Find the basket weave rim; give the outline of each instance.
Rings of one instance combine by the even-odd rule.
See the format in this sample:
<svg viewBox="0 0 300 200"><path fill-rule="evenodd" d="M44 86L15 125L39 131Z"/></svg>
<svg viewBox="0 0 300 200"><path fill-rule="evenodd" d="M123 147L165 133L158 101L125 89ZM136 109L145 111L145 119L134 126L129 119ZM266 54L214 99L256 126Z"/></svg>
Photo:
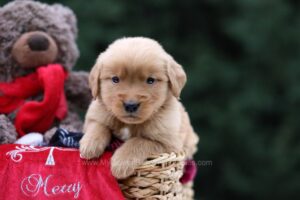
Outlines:
<svg viewBox="0 0 300 200"><path fill-rule="evenodd" d="M191 200L193 197L193 191L190 185L182 185L179 181L183 174L184 162L186 158L184 152L175 153L174 152L170 153L163 153L159 155L154 155L150 156L144 163L135 169L135 174L128 178L119 182L122 191L126 199L144 200L148 199L173 200Z"/></svg>
<svg viewBox="0 0 300 200"><path fill-rule="evenodd" d="M180 162L185 160L185 153L183 152L176 153L172 152L170 153L163 153L159 155L151 155L143 164L136 168L136 170L139 170L151 167L152 166L159 164L163 164L169 162Z"/></svg>

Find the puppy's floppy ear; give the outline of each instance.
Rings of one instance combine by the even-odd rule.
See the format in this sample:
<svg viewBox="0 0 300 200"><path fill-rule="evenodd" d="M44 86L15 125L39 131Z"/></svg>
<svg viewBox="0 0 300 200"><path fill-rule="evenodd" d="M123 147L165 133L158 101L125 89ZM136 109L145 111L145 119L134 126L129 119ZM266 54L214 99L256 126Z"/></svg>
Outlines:
<svg viewBox="0 0 300 200"><path fill-rule="evenodd" d="M89 75L89 85L91 89L92 94L94 101L100 94L100 76L102 64L100 61L100 60L98 57L97 61L93 67Z"/></svg>
<svg viewBox="0 0 300 200"><path fill-rule="evenodd" d="M179 98L180 96L181 91L183 88L186 82L186 75L181 65L180 65L170 56L168 56L167 63L167 74L169 78L170 84L171 89L173 94L176 98Z"/></svg>

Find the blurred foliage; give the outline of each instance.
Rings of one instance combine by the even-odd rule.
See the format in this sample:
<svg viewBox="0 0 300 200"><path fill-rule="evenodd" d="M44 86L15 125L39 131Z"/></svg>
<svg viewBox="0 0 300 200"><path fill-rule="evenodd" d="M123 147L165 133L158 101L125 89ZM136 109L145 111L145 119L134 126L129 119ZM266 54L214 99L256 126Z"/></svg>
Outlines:
<svg viewBox="0 0 300 200"><path fill-rule="evenodd" d="M165 0L112 0L108 1L94 0L87 1L77 0L65 0L59 2L72 8L78 17L79 31L78 43L81 53L76 69L89 70L94 63L97 56L110 43L117 38L127 36L146 36L158 40L175 59L184 66L188 75L188 83L183 92L182 100L190 114L195 129L201 137L196 160L212 160L212 166L200 166L195 186L197 198L204 199L300 199L300 124L299 120L300 102L300 1L294 0ZM58 2L47 0L48 3Z"/></svg>

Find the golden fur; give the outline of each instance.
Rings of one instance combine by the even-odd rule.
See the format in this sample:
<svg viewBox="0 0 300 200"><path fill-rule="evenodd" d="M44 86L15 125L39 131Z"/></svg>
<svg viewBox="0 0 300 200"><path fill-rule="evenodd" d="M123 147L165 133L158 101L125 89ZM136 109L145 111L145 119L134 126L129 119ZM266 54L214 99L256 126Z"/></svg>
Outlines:
<svg viewBox="0 0 300 200"><path fill-rule="evenodd" d="M112 134L126 141L114 154L111 161L111 169L114 176L119 179L125 178L131 175L136 167L142 163L150 154L159 154L164 152L168 152L185 150L188 157L192 157L196 150L198 138L190 124L189 118L182 105L178 100L181 91L186 81L186 76L181 66L168 54L164 50L157 42L151 39L138 37L120 39L111 44L105 52L100 54L90 74L90 85L94 99L89 108L86 115L84 129L84 135L80 143L80 152L82 157L89 159L100 156L110 141ZM127 101L132 101L140 103L137 112L131 113L126 112L122 104ZM154 78L155 82L150 84L145 81L150 77ZM114 83L111 79L116 76L119 78L119 83Z"/></svg>

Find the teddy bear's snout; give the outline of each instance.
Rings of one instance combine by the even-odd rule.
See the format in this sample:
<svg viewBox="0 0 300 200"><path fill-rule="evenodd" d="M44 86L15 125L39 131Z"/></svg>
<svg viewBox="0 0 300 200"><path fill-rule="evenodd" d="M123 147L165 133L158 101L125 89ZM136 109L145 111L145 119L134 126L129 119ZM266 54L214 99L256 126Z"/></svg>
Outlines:
<svg viewBox="0 0 300 200"><path fill-rule="evenodd" d="M32 68L50 64L55 62L58 55L58 48L54 38L45 32L39 31L30 31L32 32L27 32L21 35L14 44L12 49L12 53L13 57L21 67L26 68Z"/></svg>
<svg viewBox="0 0 300 200"><path fill-rule="evenodd" d="M49 42L48 38L43 35L39 34L33 34L35 35L31 35L28 39L27 41L29 48L33 51L46 51L49 47Z"/></svg>

